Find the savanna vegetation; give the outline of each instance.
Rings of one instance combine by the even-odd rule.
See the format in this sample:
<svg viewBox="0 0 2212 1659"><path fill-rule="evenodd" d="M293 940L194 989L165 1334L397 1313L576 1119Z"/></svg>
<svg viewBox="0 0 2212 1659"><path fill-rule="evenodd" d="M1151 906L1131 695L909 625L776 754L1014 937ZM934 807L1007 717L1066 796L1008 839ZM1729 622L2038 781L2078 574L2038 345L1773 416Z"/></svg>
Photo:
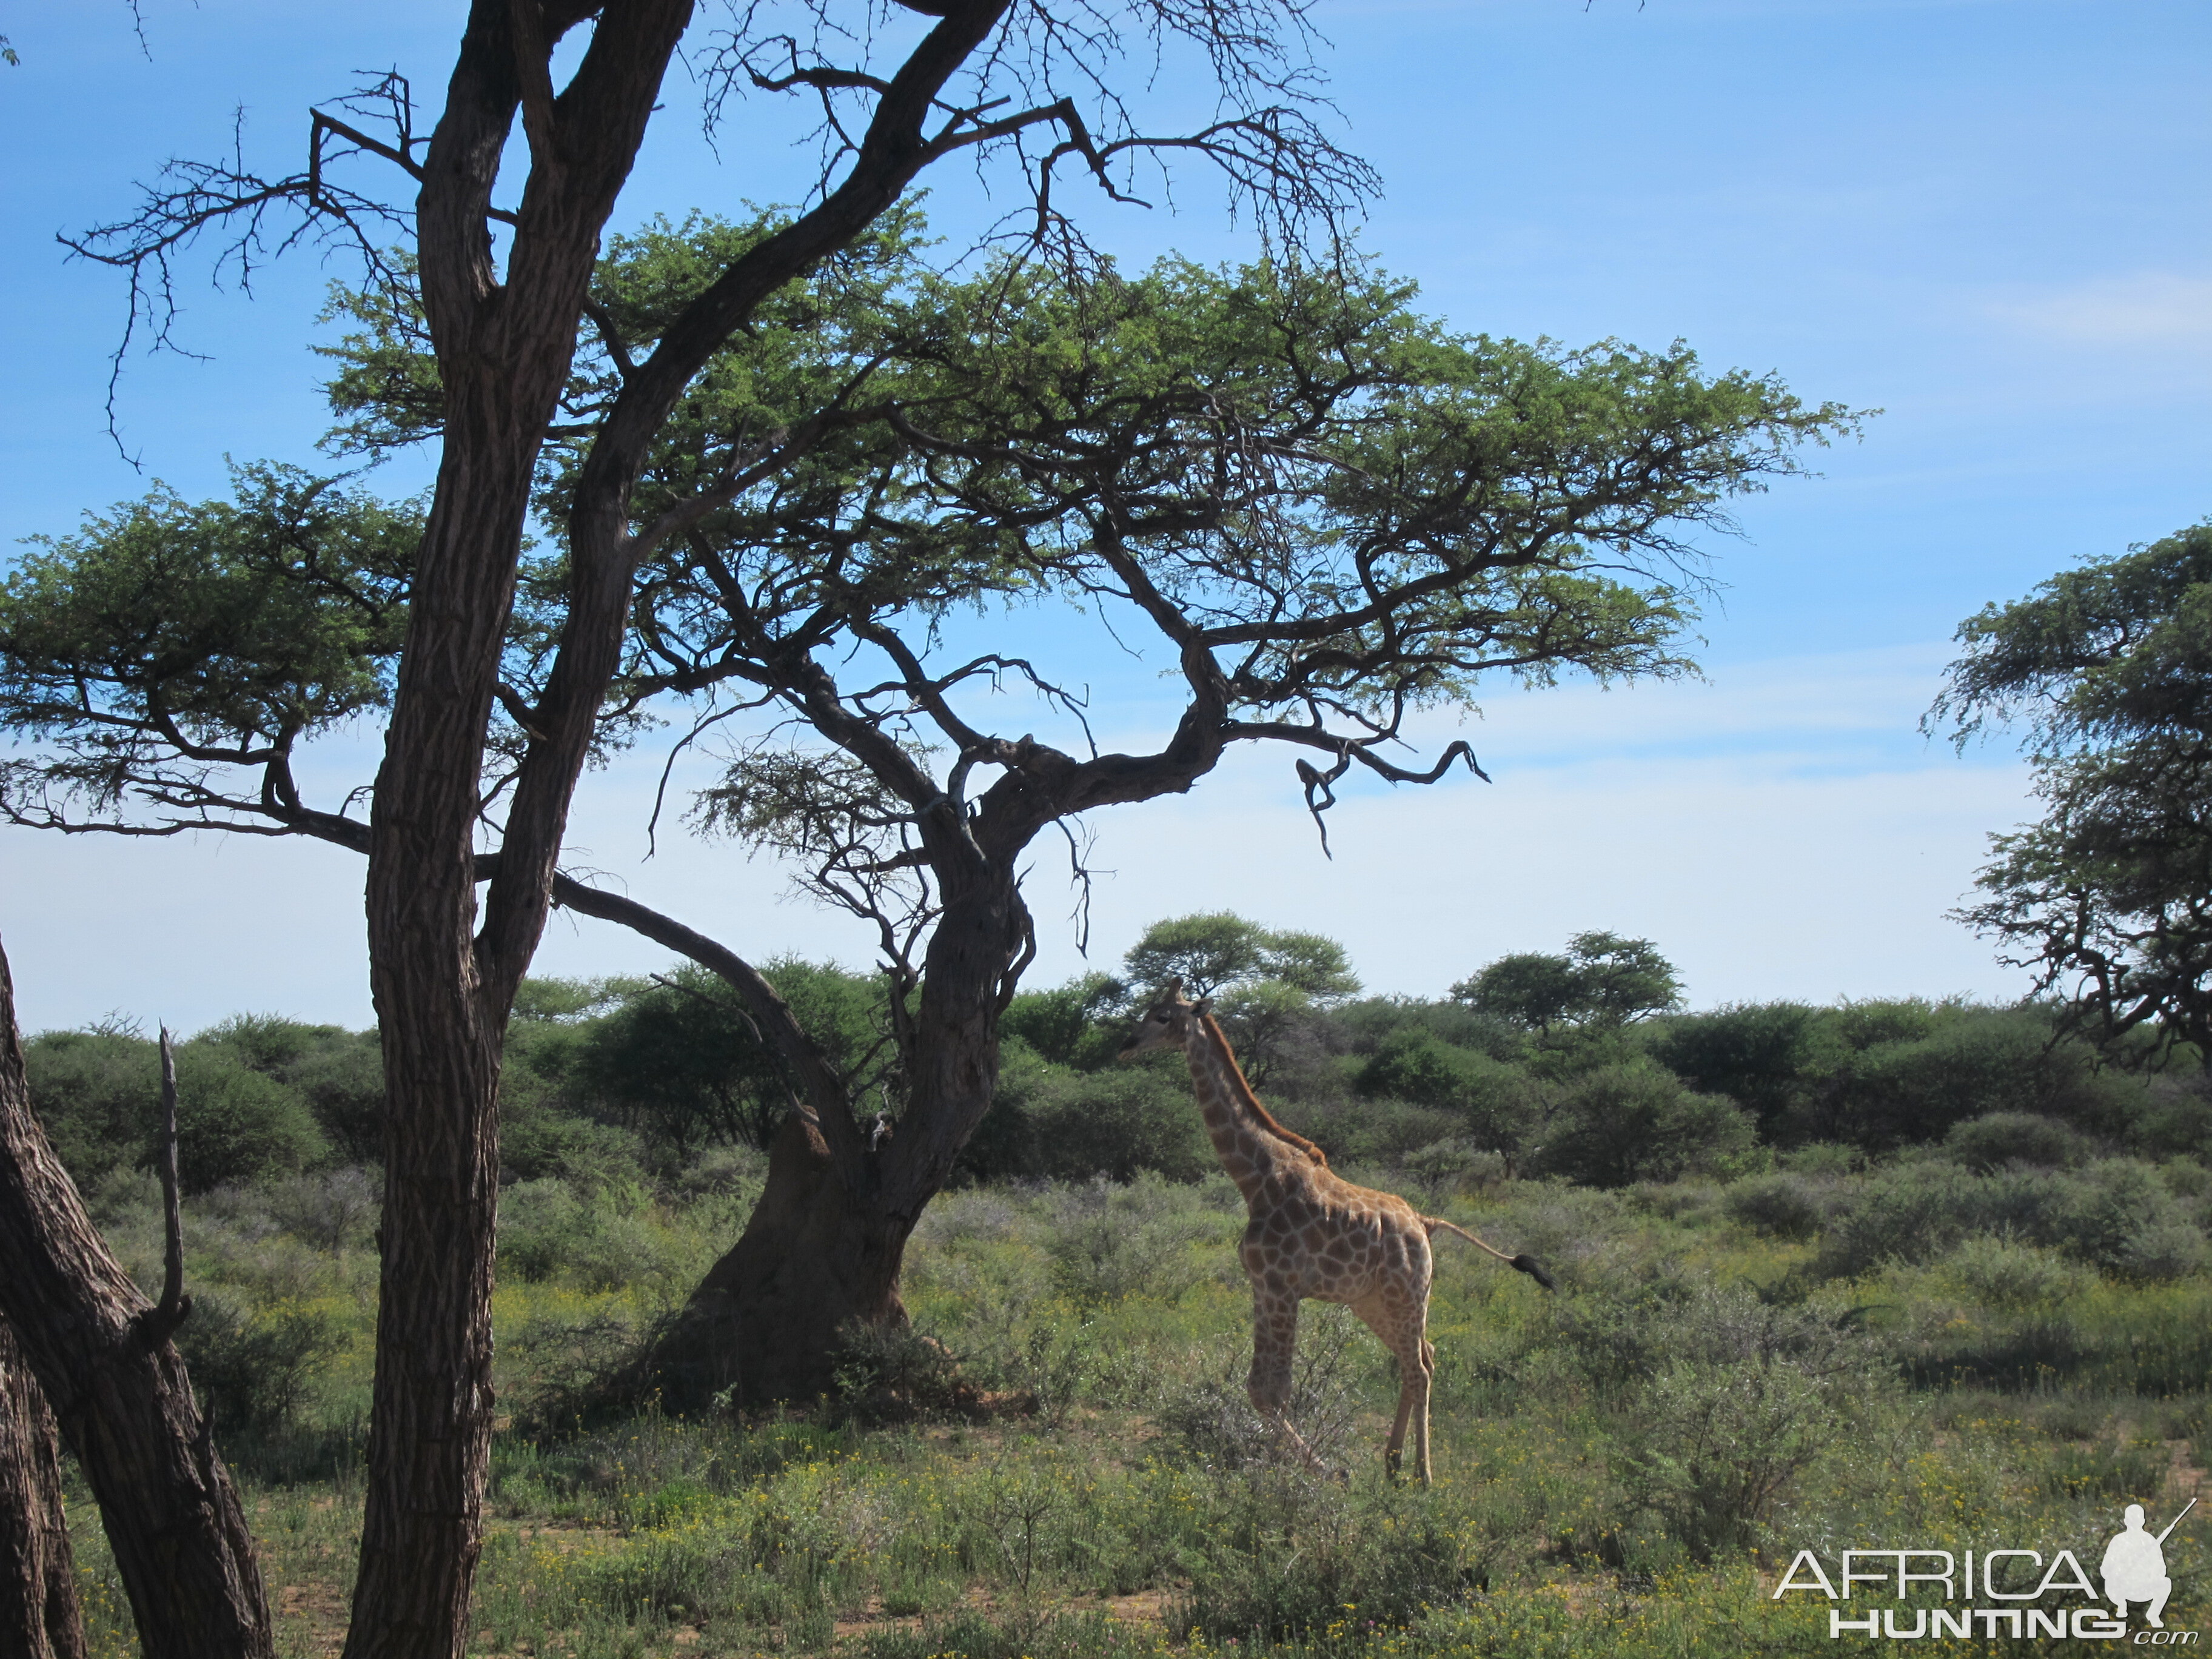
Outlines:
<svg viewBox="0 0 2212 1659"><path fill-rule="evenodd" d="M2130 1500L2170 1519L2212 1466L2212 1089L2185 1047L2154 1074L2092 1048L2053 1009L1908 1000L1680 1011L1674 971L1650 942L1599 933L1492 963L1435 1000L1368 997L1333 941L1215 915L1157 924L1121 966L1010 1005L1001 1086L955 1181L923 1214L906 1261L909 1331L853 1333L829 1393L784 1411L668 1413L634 1392L632 1361L751 1212L787 1091L779 1060L715 980L689 966L651 980L526 984L505 1070L496 1329L501 1414L471 1651L506 1654L842 1652L879 1659L1061 1654L1642 1654L1826 1651L1826 1601L1765 1596L1798 1547L2065 1546L2092 1564ZM246 1016L179 1048L188 1278L198 1305L178 1334L252 1516L285 1652L327 1651L350 1596L374 1315L379 1079L375 1036ZM1308 1304L1295 1419L1346 1480L1316 1480L1275 1456L1243 1395L1249 1300L1233 1255L1243 1206L1213 1164L1179 1061L1114 1065L1131 1001L1170 973L1207 991L1270 1103L1343 1169L1547 1261L1559 1294L1443 1244L1433 1307L1437 1486L1426 1492L1385 1482L1377 1451L1395 1386L1386 1355L1343 1310ZM150 1290L161 1274L153 1044L116 1024L27 1043L34 1100L111 1242ZM886 1018L882 979L788 962L770 972L824 1052L862 1069ZM79 1493L78 1574L98 1652L131 1651L128 1613ZM2204 1580L2185 1528L2168 1626L2197 1622Z"/></svg>

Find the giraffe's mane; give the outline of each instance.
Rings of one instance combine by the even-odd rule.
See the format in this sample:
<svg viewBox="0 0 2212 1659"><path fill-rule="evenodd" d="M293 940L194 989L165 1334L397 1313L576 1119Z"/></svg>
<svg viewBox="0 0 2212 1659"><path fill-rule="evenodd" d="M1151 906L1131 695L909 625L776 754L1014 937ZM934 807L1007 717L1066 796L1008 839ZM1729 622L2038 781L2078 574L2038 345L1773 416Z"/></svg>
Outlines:
<svg viewBox="0 0 2212 1659"><path fill-rule="evenodd" d="M1287 1144L1307 1153L1316 1165L1327 1169L1328 1162L1323 1150L1312 1141L1291 1131L1275 1120L1249 1083L1224 1033L1210 1012L1194 1009L1194 1014L1218 1045L1235 1083L1242 1091L1244 1103L1263 1128Z"/></svg>

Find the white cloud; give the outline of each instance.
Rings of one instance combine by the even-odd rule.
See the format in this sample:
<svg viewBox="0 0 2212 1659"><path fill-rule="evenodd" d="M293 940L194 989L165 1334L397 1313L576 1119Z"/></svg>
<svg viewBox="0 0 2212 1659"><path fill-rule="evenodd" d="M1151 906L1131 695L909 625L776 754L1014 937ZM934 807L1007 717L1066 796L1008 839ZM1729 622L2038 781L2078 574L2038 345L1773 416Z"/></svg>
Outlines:
<svg viewBox="0 0 2212 1659"><path fill-rule="evenodd" d="M2147 272L2129 276L2097 278L2038 292L1993 299L1987 303L1990 314L2034 336L2054 341L2095 346L2201 347L2212 343L2212 278L2189 276L2170 272Z"/></svg>

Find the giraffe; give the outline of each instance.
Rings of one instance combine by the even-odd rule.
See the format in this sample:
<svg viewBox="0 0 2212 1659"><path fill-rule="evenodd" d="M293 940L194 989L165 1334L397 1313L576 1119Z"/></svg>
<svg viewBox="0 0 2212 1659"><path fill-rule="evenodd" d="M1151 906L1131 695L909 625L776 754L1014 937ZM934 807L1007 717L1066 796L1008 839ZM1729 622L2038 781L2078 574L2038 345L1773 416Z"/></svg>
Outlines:
<svg viewBox="0 0 2212 1659"><path fill-rule="evenodd" d="M1416 1480L1425 1486L1431 1480L1428 1405L1435 1355L1425 1329L1432 1271L1431 1237L1439 1229L1452 1231L1552 1289L1551 1277L1528 1255L1509 1256L1446 1219L1423 1215L1401 1197L1352 1184L1331 1171L1321 1147L1279 1124L1253 1092L1206 1001L1185 1000L1180 979L1170 979L1120 1053L1122 1059L1178 1048L1186 1056L1207 1130L1221 1164L1247 1201L1249 1220L1239 1255L1254 1291L1254 1355L1247 1388L1253 1405L1279 1440L1317 1473L1322 1466L1287 1417L1299 1304L1304 1297L1346 1304L1389 1348L1400 1363L1401 1392L1385 1453L1386 1468L1396 1478L1409 1423L1414 1428Z"/></svg>

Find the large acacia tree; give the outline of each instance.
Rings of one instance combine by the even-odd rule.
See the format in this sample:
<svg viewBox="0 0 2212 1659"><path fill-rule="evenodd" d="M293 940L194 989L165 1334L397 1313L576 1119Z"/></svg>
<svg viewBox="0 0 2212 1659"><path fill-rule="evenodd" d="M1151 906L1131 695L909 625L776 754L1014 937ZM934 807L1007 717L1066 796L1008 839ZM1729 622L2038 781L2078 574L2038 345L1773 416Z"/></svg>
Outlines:
<svg viewBox="0 0 2212 1659"><path fill-rule="evenodd" d="M1951 723L1961 744L1990 725L2020 724L2030 744L2036 793L2046 810L2040 822L1992 838L1993 860L1978 877L1984 897L1960 916L1999 945L2005 963L2033 972L2035 992L2058 997L2070 1021L2098 1039L2161 1061L2179 1044L2212 1056L2212 525L2200 524L2118 556L2089 562L2053 577L2027 599L1986 608L1959 629L1963 647L1929 721Z"/></svg>
<svg viewBox="0 0 2212 1659"><path fill-rule="evenodd" d="M1687 350L1564 349L1455 335L1413 312L1409 290L1359 266L1277 261L1225 272L1169 261L1138 279L1001 264L954 283L915 264L912 225L888 225L710 359L647 458L635 502L670 526L639 569L625 653L596 738L619 740L640 710L685 704L698 729L741 717L750 735L699 806L702 825L791 855L816 893L871 924L888 975L889 1062L858 1077L837 1066L737 953L630 901L556 876L557 902L635 927L725 976L779 1048L805 1109L787 1126L759 1212L656 1359L678 1395L804 1396L822 1386L846 1321L896 1322L904 1241L992 1099L1000 1018L1035 948L1021 876L1039 841L1100 810L1188 790L1238 744L1281 747L1317 820L1352 769L1395 783L1433 783L1474 756L1457 740L1418 753L1424 713L1467 706L1483 677L1677 672L1698 573L1683 536L1720 520L1727 497L1796 468L1793 447L1848 424L1838 409L1807 409L1771 379L1704 374ZM298 800L289 753L310 726L283 712L325 638L345 651L405 578L328 586L248 711L261 747L193 754L149 734L144 708L207 695L205 645L20 662L9 719L58 740L60 752L19 774L8 800L19 819L64 823L72 806L159 808L149 830L207 823L368 842L356 820ZM561 422L582 455L549 450L537 486L550 521L588 480L590 443L619 398L620 356L648 353L732 252L782 234L768 220L653 231L617 245L592 293L595 337L565 390ZM1178 689L1179 711L1126 751L1091 744L1075 674L1015 645L1034 607L1079 608L1093 640L1146 645ZM364 303L334 386L355 442L385 446L439 429L445 404L404 307ZM56 548L29 574L50 591L0 617L0 639L37 612L60 619L125 544L136 507ZM549 656L537 606L523 606L507 640L509 770L527 755ZM365 499L322 519L316 544L367 566L374 521ZM337 496L312 480L265 473L247 481L312 515ZM994 690L1025 689L1028 730L993 730ZM957 650L964 612L981 608L1002 648ZM862 1085L892 1099L887 1133L862 1128ZM259 768L258 789L222 785L218 759ZM145 607L149 639L197 606ZM137 667L158 659L183 677L165 690ZM112 727L86 712L86 684L110 700ZM370 671L348 680L359 708L379 696ZM558 556L530 591L558 592ZM228 508L161 508L229 522ZM768 436L775 465L744 460Z"/></svg>
<svg viewBox="0 0 2212 1659"><path fill-rule="evenodd" d="M1304 0L915 0L738 4L696 47L710 112L729 96L792 94L819 117L825 165L809 208L712 272L645 354L614 349L622 381L580 461L562 526L564 556L543 681L527 703L501 681L532 483L570 368L601 238L661 97L665 70L696 21L690 0L472 0L436 124L422 136L399 77L313 113L307 167L289 177L252 176L236 165L173 163L137 215L76 239L77 251L131 272L134 321L166 333L176 260L201 235L237 233L223 249L241 270L276 245L326 234L358 248L374 272L398 276L384 248L395 233L405 240L438 376L441 430L438 476L414 560L406 624L366 836L368 934L388 1091L381 1290L362 1551L348 1655L457 1654L464 1642L492 1417L489 1309L497 1170L495 1101L504 1024L550 908L568 807L621 654L634 569L714 493L782 460L778 442L750 443L696 503L641 517L633 493L658 438L692 381L768 300L860 236L937 161L996 154L1032 187L1029 224L1040 242L1072 243L1059 175L1081 168L1113 196L1132 193L1139 161L1172 150L1218 162L1254 209L1289 235L1340 210L1368 180L1312 124ZM1213 113L1195 126L1147 132L1115 94L1127 37L1143 51L1188 49L1214 83ZM478 860L488 732L499 706L522 733L498 817L496 863ZM509 166L509 140L520 122L524 152Z"/></svg>

